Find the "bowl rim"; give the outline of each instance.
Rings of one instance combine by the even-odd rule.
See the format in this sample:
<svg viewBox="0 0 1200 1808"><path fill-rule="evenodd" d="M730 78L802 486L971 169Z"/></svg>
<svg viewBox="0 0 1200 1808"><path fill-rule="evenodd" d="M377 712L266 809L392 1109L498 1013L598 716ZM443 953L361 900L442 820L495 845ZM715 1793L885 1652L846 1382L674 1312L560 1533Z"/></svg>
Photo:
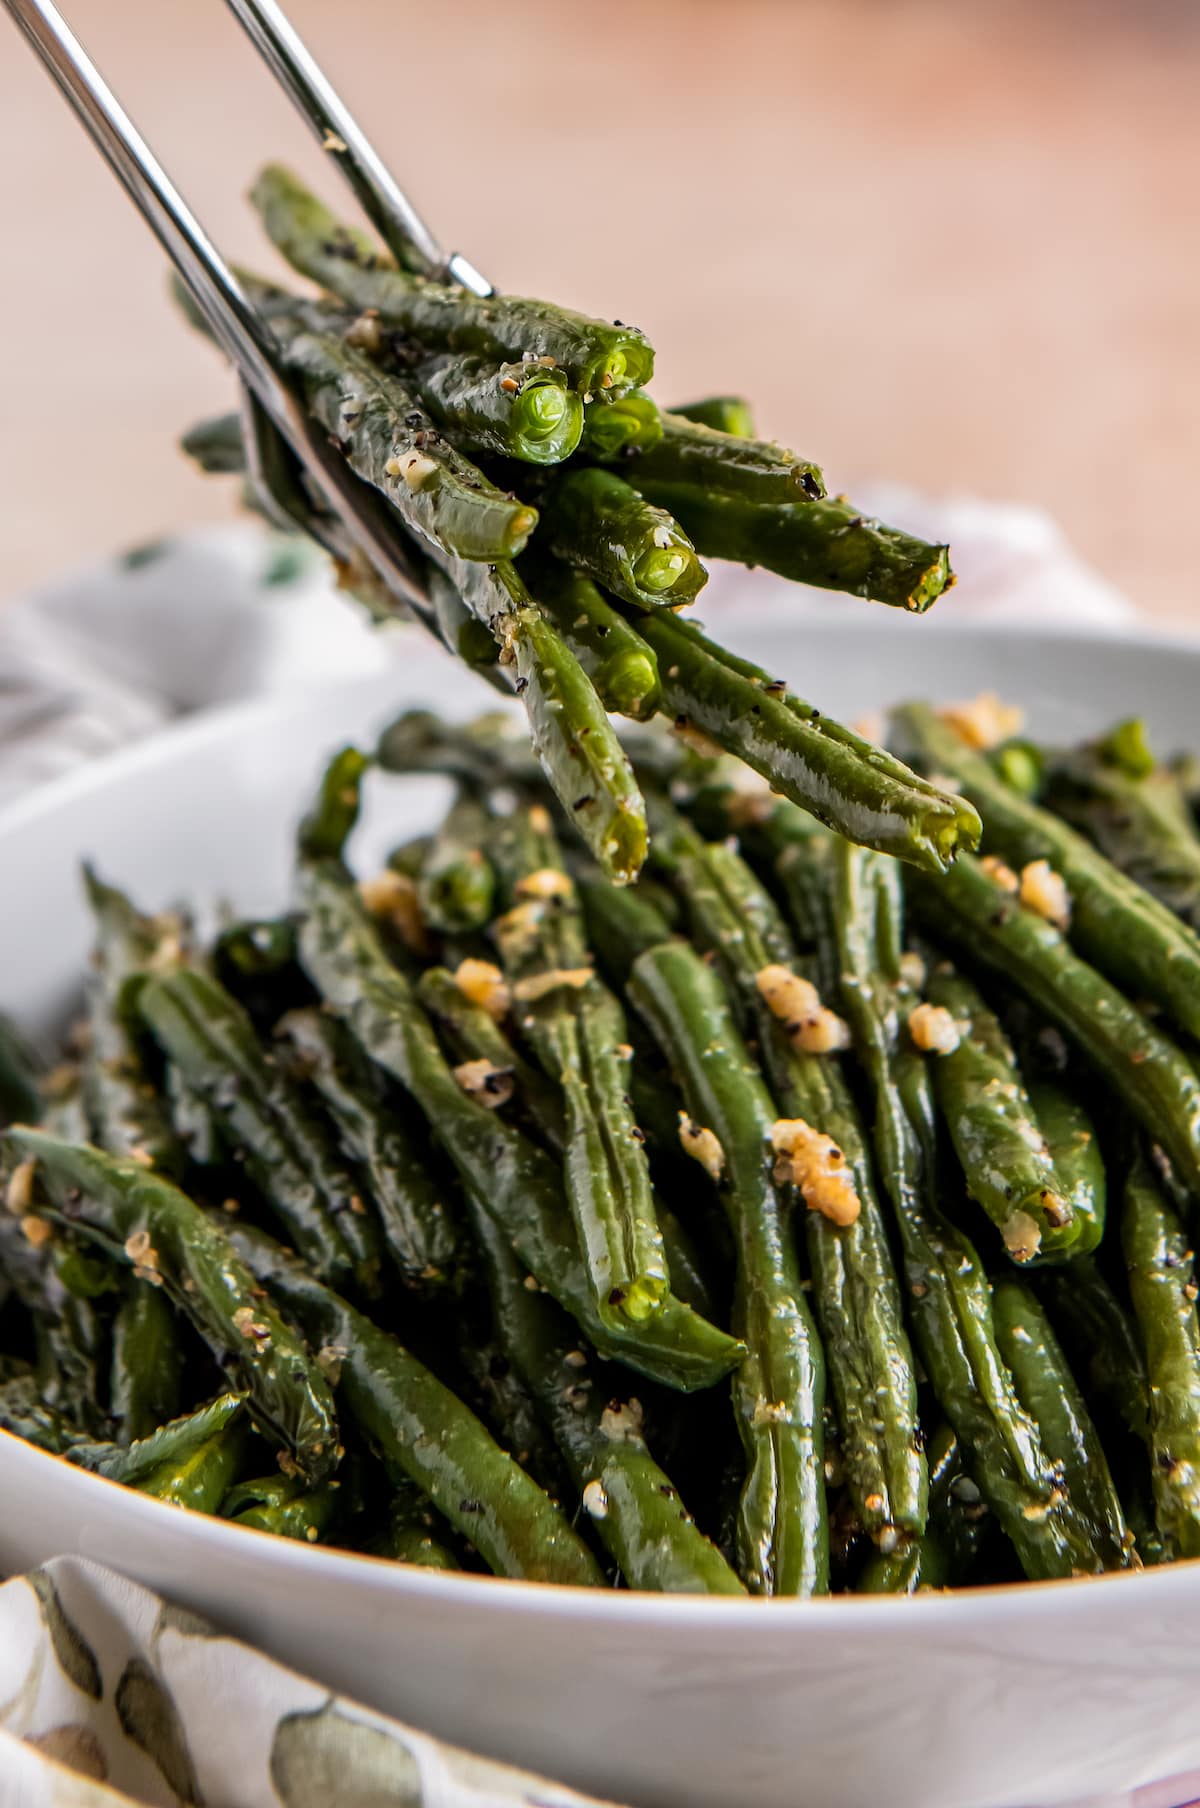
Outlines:
<svg viewBox="0 0 1200 1808"><path fill-rule="evenodd" d="M260 1562L269 1561L278 1572L321 1573L331 1582L365 1577L391 1598L417 1597L467 1611L485 1607L534 1618L574 1617L642 1627L666 1624L689 1628L747 1626L766 1610L775 1624L852 1622L864 1632L894 1632L918 1614L922 1626L998 1625L1052 1612L1085 1619L1106 1612L1118 1589L1136 1588L1147 1603L1152 1590L1184 1587L1200 1593L1200 1559L1179 1561L1141 1571L923 1592L910 1596L747 1597L594 1589L472 1573L444 1572L327 1546L312 1546L195 1512L182 1531L197 1552L241 1558L252 1550L247 1538L261 1541ZM391 674L378 672L298 686L197 712L37 786L0 810L0 840L62 807L171 759L275 720L307 714L322 700L365 698L385 709ZM1133 619L1127 623L1015 625L1030 651L1091 644L1120 645L1200 661L1200 637ZM0 1429L0 1467L27 1464L53 1484L71 1477L70 1486L120 1490L123 1511L135 1522L144 1513L161 1533L182 1510L91 1472ZM802 624L853 636L874 631L896 633L908 618L883 615L877 624L842 615L835 604L805 610ZM1001 621L939 623L938 640L1011 646L1014 629ZM738 611L750 629L779 629L780 606L765 599ZM418 656L440 661L446 656L430 644Z"/></svg>

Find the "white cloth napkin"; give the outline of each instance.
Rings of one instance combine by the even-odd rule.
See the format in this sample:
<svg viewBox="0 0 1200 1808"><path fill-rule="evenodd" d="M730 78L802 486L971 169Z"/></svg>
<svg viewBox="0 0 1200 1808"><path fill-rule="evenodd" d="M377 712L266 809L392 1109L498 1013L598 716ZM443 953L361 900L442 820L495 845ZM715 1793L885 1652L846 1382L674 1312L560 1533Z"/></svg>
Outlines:
<svg viewBox="0 0 1200 1808"><path fill-rule="evenodd" d="M132 1799L168 1807L201 1799L235 1808L320 1808L392 1801L406 1808L484 1808L484 1803L583 1808L584 1798L548 1783L472 1758L329 1695L236 1642L207 1636L195 1622L118 1576L73 1559L61 1559L42 1573L0 1588L0 1808L113 1808ZM182 536L90 570L9 604L0 614L0 808L39 784L192 712L260 693L386 669L408 628L374 629L334 587L321 554L248 524ZM957 498L925 499L894 484L860 490L861 507L927 538L950 540L959 582L936 613L1118 626L1132 614L1127 601L1080 562L1053 523L1037 510ZM725 570L715 575L705 595L705 621L719 633L722 615L752 602L757 610L786 589L790 614L806 603L772 574ZM1126 1795L1078 1804L1078 1808L1198 1808L1200 1774ZM816 607L871 608L818 596ZM284 1726L293 1757L274 1758ZM145 1729L153 1722L158 1751L148 1750ZM337 1777L321 1794L310 1778Z"/></svg>
<svg viewBox="0 0 1200 1808"><path fill-rule="evenodd" d="M61 1558L0 1588L0 1808L129 1808L131 1801L165 1808L409 1808L602 1808L596 1800L505 1765L485 1761L336 1696L109 1570L77 1558Z"/></svg>

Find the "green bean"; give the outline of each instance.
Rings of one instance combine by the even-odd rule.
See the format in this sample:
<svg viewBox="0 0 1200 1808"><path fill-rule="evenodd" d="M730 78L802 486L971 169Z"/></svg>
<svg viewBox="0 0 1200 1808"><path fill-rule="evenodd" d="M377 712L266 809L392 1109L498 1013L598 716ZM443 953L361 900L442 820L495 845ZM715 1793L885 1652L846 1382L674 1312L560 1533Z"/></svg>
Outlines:
<svg viewBox="0 0 1200 1808"><path fill-rule="evenodd" d="M576 1325L545 1293L528 1289L526 1274L501 1231L478 1206L472 1212L473 1227L486 1264L498 1333L512 1362L532 1392L569 1467L585 1513L630 1587L675 1592L742 1594L744 1589L721 1555L696 1526L669 1477L654 1460L644 1440L640 1403L635 1399L609 1400L609 1378L596 1372L594 1356L579 1347Z"/></svg>
<svg viewBox="0 0 1200 1808"><path fill-rule="evenodd" d="M1046 1452L1060 1468L1072 1505L1088 1526L1108 1569L1128 1567L1130 1539L1104 1450L1080 1390L1046 1316L1028 1285L1008 1274L997 1279L993 1288L993 1315L998 1347L1014 1378L1021 1402L1036 1424Z"/></svg>
<svg viewBox="0 0 1200 1808"><path fill-rule="evenodd" d="M179 1459L165 1462L131 1485L141 1492L174 1506L211 1515L216 1514L235 1478L245 1453L246 1425L238 1419L218 1431L207 1441Z"/></svg>
<svg viewBox="0 0 1200 1808"><path fill-rule="evenodd" d="M1148 1444L1150 1398L1145 1355L1137 1327L1092 1257L1085 1255L1036 1274L1036 1287L1049 1303L1052 1319L1077 1371L1084 1376L1094 1398L1140 1443Z"/></svg>
<svg viewBox="0 0 1200 1808"><path fill-rule="evenodd" d="M285 168L271 164L260 175L250 197L271 240L295 269L360 309L377 310L384 324L396 327L425 345L476 354L502 362L553 357L575 390L617 397L649 380L653 372L653 351L637 329L595 320L541 301L513 296L477 297L458 286L445 286L405 275L361 233L344 226Z"/></svg>
<svg viewBox="0 0 1200 1808"><path fill-rule="evenodd" d="M894 718L901 741L912 744L922 765L950 774L986 818L985 846L1018 868L1045 859L1066 884L1070 902L1070 939L1082 956L1133 997L1155 1000L1192 1036L1200 1036L1200 939L1165 906L1103 857L1071 827L1006 786L983 755L973 752L953 729L925 705L907 705Z"/></svg>
<svg viewBox="0 0 1200 1808"><path fill-rule="evenodd" d="M680 522L698 551L704 555L768 569L801 584L852 594L915 613L924 613L954 582L947 546L928 543L865 515L844 497L765 506L736 495L713 494L699 482L663 482L643 477L638 461L630 461L629 480Z"/></svg>
<svg viewBox="0 0 1200 1808"><path fill-rule="evenodd" d="M714 396L686 404L677 404L672 411L675 415L721 432L752 438L756 435L752 405L740 396Z"/></svg>
<svg viewBox="0 0 1200 1808"><path fill-rule="evenodd" d="M1029 1076L1027 1086L1036 1121L1044 1136L1061 1190L1068 1201L1079 1230L1074 1255L1085 1255L1097 1247L1103 1235L1106 1213L1107 1179L1103 1155L1092 1119L1075 1092L1055 1081Z"/></svg>
<svg viewBox="0 0 1200 1808"><path fill-rule="evenodd" d="M183 1413L128 1445L76 1439L67 1454L71 1462L115 1482L137 1483L158 1469L166 1470L183 1462L195 1451L246 1417L246 1395L238 1393L223 1393L188 1413Z"/></svg>
<svg viewBox="0 0 1200 1808"><path fill-rule="evenodd" d="M610 1329L651 1316L660 1307L669 1286L647 1163L629 1096L626 1022L620 1003L592 971L579 905L546 812L537 807L516 812L497 826L492 849L509 908L493 929L516 1005L516 1020L545 1072L562 1088L564 1116L564 1186L582 1249L596 1311Z"/></svg>
<svg viewBox="0 0 1200 1808"><path fill-rule="evenodd" d="M145 1437L179 1414L182 1399L184 1360L178 1326L172 1307L159 1289L132 1278L127 1283L113 1323L110 1394L111 1412L118 1425L120 1442L128 1444Z"/></svg>
<svg viewBox="0 0 1200 1808"><path fill-rule="evenodd" d="M972 1477L1015 1549L1027 1577L1067 1576L1079 1569L1099 1570L1104 1565L1083 1524L1059 1495L1054 1469L997 1348L987 1276L969 1239L941 1215L937 1159L937 1129L930 1076L923 1058L901 1039L902 1024L917 998L902 977L903 896L895 863L842 844L838 846L834 910L843 971L843 1007L851 1023L873 1096L876 1169L892 1203L899 1238L914 1343L940 1404L967 1453Z"/></svg>
<svg viewBox="0 0 1200 1808"><path fill-rule="evenodd" d="M1044 918L1023 907L972 857L962 856L952 872L936 881L917 880L912 895L922 921L973 961L995 972L1003 983L1025 995L1040 1014L1057 1026L1112 1088L1169 1158L1182 1185L1200 1189L1200 1080L1188 1056L1156 1027L1103 975L1074 952L1064 935Z"/></svg>
<svg viewBox="0 0 1200 1808"><path fill-rule="evenodd" d="M961 1587L972 1579L989 1526L989 1513L967 1472L960 1443L950 1425L941 1425L929 1443L928 1456L930 1478L929 1521L923 1536L891 1554L879 1551L870 1558L856 1584L856 1593L889 1593L910 1595L921 1590Z"/></svg>
<svg viewBox="0 0 1200 1808"><path fill-rule="evenodd" d="M710 642L691 624L663 610L639 616L638 629L658 657L664 711L681 727L696 729L762 775L779 792L851 840L942 872L961 846L975 846L981 827L972 805L929 784L892 757L789 693L783 682Z"/></svg>
<svg viewBox="0 0 1200 1808"><path fill-rule="evenodd" d="M534 602L514 566L504 562L484 567L456 560L449 574L473 612L492 629L501 646L501 661L516 667L516 688L525 709L538 765L569 818L605 872L622 883L635 878L644 860L646 845L644 806L632 769L586 670L552 620ZM380 760L386 767L403 744L401 735L388 730L380 749ZM481 746L485 782L494 784L500 778L496 763Z"/></svg>
<svg viewBox="0 0 1200 1808"><path fill-rule="evenodd" d="M584 406L578 394L569 389L566 373L556 366L531 361L502 364L486 357L449 353L419 361L411 370L411 382L425 407L455 443L470 452L503 455L535 465L553 465L569 457L579 445L584 429Z"/></svg>
<svg viewBox="0 0 1200 1808"><path fill-rule="evenodd" d="M849 1089L833 1053L804 1053L766 1002L758 978L771 966L800 970L794 947L773 902L735 851L724 845L705 845L666 804L652 804L655 844L687 900L693 932L701 947L713 953L737 1002L744 1032L754 1035L779 1115L803 1120L840 1149L858 1210L851 1222L834 1222L816 1208L803 1213L812 1282L812 1297L836 1407L842 1458L860 1522L877 1542L892 1544L924 1530L929 1482L920 1448L916 1379L883 1217L876 1193L865 1136Z"/></svg>
<svg viewBox="0 0 1200 1808"><path fill-rule="evenodd" d="M547 560L536 567L533 577L538 603L587 673L606 709L643 722L660 708L661 694L656 656L639 632L617 612L588 577L557 561Z"/></svg>
<svg viewBox="0 0 1200 1808"><path fill-rule="evenodd" d="M662 417L653 399L645 391L633 390L617 401L597 400L585 404L581 445L582 454L601 463L614 462L655 445L662 436Z"/></svg>
<svg viewBox="0 0 1200 1808"><path fill-rule="evenodd" d="M722 1197L739 1251L732 1323L749 1350L733 1381L734 1407L747 1467L739 1508L737 1535L739 1570L752 1592L793 1595L827 1592L829 1552L823 1469L824 1362L817 1333L803 1292L781 1200L771 1172L770 1137L776 1113L737 1030L718 979L697 953L684 943L671 941L640 954L631 973L630 995L678 1075L692 1120L714 1133L722 1151Z"/></svg>
<svg viewBox="0 0 1200 1808"><path fill-rule="evenodd" d="M928 1001L953 1019L956 1046L932 1055L930 1063L936 1097L960 1163L969 1192L999 1230L1009 1257L1021 1264L1035 1257L1058 1260L1078 1247L1080 1228L1038 1122L1011 1044L1000 1023L971 981L939 964L930 974L926 988Z"/></svg>
<svg viewBox="0 0 1200 1808"><path fill-rule="evenodd" d="M618 888L604 881L584 878L576 883L585 921L587 938L601 968L615 985L621 983L638 954L668 938L672 927L656 904L643 895L643 886Z"/></svg>
<svg viewBox="0 0 1200 1808"><path fill-rule="evenodd" d="M636 486L677 485L703 493L706 499L728 498L759 507L802 505L825 496L824 480L820 468L773 443L732 434L669 412L661 415L662 435L654 445L639 451L631 464L631 480Z"/></svg>
<svg viewBox="0 0 1200 1808"><path fill-rule="evenodd" d="M300 1479L277 1474L240 1483L230 1489L220 1503L220 1515L240 1525L313 1544L322 1540L338 1507L339 1487L338 1481L329 1481L316 1488L306 1487Z"/></svg>
<svg viewBox="0 0 1200 1808"><path fill-rule="evenodd" d="M1121 1239L1135 1314L1145 1349L1148 1379L1151 1464L1157 1526L1169 1555L1183 1557L1200 1556L1200 1319L1197 1312L1193 1254L1183 1226L1144 1158L1137 1160L1125 1184L1121 1224Z"/></svg>
<svg viewBox="0 0 1200 1808"><path fill-rule="evenodd" d="M371 763L368 757L351 744L334 753L323 768L317 792L297 831L297 847L300 858L340 858L359 818L361 807L361 787L363 778Z"/></svg>
<svg viewBox="0 0 1200 1808"><path fill-rule="evenodd" d="M582 1585L596 1585L603 1581L596 1564L562 1512L509 1455L498 1446L471 1410L412 1354L314 1276L302 1262L261 1233L240 1225L233 1234L239 1252L261 1281L301 1323L332 1369L345 1410L391 1472L401 1472L418 1485L455 1529L468 1538L496 1574Z"/></svg>
<svg viewBox="0 0 1200 1808"><path fill-rule="evenodd" d="M495 890L494 873L481 845L489 830L489 815L471 794L460 794L438 829L420 873L417 893L423 919L430 928L445 934L464 934L483 927L492 916Z"/></svg>
<svg viewBox="0 0 1200 1808"><path fill-rule="evenodd" d="M429 1152L422 1135L379 1084L379 1077L341 1024L316 1008L289 1013L277 1027L296 1057L296 1077L306 1080L316 1089L332 1119L344 1158L360 1167L379 1217L386 1247L403 1279L424 1287L449 1284L455 1277L461 1253L457 1224L430 1167Z"/></svg>
<svg viewBox="0 0 1200 1808"><path fill-rule="evenodd" d="M435 1532L435 1518L424 1496L408 1482L394 1489L389 1505L386 1524L371 1540L366 1547L368 1554L421 1567L457 1572L462 1567L456 1555Z"/></svg>
<svg viewBox="0 0 1200 1808"><path fill-rule="evenodd" d="M86 892L97 932L88 986L90 1044L84 1067L84 1095L98 1144L117 1156L140 1154L168 1173L179 1173L182 1154L160 1099L150 1081L130 1016L130 1000L144 973L157 968L166 969L183 959L180 943L183 926L177 917L148 918L139 913L124 894L103 882L89 865L82 869Z"/></svg>
<svg viewBox="0 0 1200 1808"><path fill-rule="evenodd" d="M310 1111L299 1087L261 1047L247 1014L215 980L195 970L149 979L139 993L139 1012L187 1081L219 1117L224 1137L241 1155L246 1172L300 1249L324 1275L371 1292L379 1288L379 1235L324 1123Z"/></svg>
<svg viewBox="0 0 1200 1808"><path fill-rule="evenodd" d="M646 502L632 486L608 470L594 467L573 469L556 480L545 496L542 530L547 547L561 559L580 568L601 585L640 610L673 609L692 602L708 578L689 539L667 511Z"/></svg>
<svg viewBox="0 0 1200 1808"><path fill-rule="evenodd" d="M55 1215L116 1259L130 1263L141 1281L161 1286L222 1361L242 1378L257 1421L315 1481L329 1473L336 1459L336 1425L327 1385L287 1326L259 1296L256 1282L236 1255L225 1232L173 1185L135 1162L117 1160L87 1146L67 1145L35 1129L9 1130L6 1143L18 1160L33 1160L49 1194Z"/></svg>
<svg viewBox="0 0 1200 1808"><path fill-rule="evenodd" d="M347 879L337 867L326 863L305 868L301 876L307 915L301 934L301 956L308 974L331 1007L346 1020L361 1046L414 1097L470 1197L478 1198L506 1232L523 1263L577 1321L601 1354L616 1356L630 1367L684 1391L712 1385L735 1366L744 1353L741 1344L698 1317L670 1295L649 1320L609 1330L595 1310L576 1235L563 1198L559 1170L551 1157L462 1090L442 1056L433 1031L404 976L392 965Z"/></svg>

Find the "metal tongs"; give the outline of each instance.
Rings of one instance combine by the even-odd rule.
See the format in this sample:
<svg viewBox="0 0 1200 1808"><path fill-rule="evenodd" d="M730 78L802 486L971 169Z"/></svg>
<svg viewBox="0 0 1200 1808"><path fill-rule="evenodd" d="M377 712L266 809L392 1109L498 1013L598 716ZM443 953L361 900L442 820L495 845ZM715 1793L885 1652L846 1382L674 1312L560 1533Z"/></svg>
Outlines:
<svg viewBox="0 0 1200 1808"><path fill-rule="evenodd" d="M402 613L411 613L432 628L431 604L424 581L383 498L357 478L307 412L301 392L284 366L267 325L52 0L2 0L168 254L203 318L239 374L248 476L260 508L280 524L313 533L343 568L370 572ZM226 0L232 12L357 196L365 212L403 269L488 296L493 286L459 253L447 254L383 162L275 0Z"/></svg>

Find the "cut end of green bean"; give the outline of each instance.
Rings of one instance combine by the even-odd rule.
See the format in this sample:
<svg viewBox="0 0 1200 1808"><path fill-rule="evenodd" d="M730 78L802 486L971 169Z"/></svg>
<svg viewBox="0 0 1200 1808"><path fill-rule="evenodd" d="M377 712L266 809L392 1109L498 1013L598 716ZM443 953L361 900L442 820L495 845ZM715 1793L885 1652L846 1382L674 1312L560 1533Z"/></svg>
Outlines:
<svg viewBox="0 0 1200 1808"><path fill-rule="evenodd" d="M638 560L634 568L636 579L642 588L654 595L665 596L684 583L686 575L697 562L685 547L673 546L653 548Z"/></svg>
<svg viewBox="0 0 1200 1808"><path fill-rule="evenodd" d="M622 652L605 666L603 673L603 695L607 706L618 713L636 720L644 720L651 714L659 689L657 664L651 654L631 650Z"/></svg>

